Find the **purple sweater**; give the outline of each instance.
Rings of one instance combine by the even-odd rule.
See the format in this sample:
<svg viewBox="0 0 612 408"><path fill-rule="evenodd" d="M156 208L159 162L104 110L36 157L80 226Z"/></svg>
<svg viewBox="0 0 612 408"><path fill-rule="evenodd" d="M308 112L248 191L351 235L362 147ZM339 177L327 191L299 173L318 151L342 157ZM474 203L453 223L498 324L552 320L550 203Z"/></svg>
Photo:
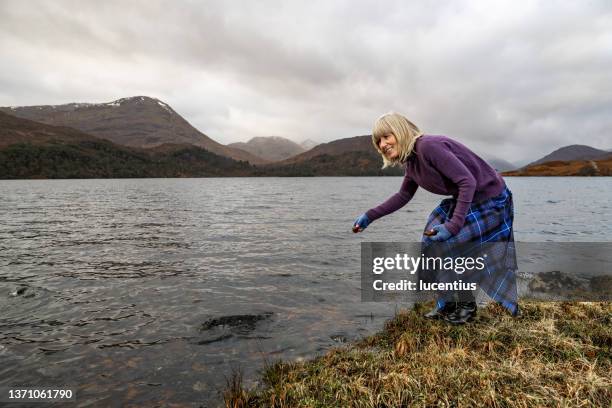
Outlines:
<svg viewBox="0 0 612 408"><path fill-rule="evenodd" d="M444 225L452 235L457 234L464 224L465 218L471 203L499 195L505 187L505 183L500 175L482 159L462 144L445 136L437 135L423 135L417 139L414 150L408 158L406 164L405 176L399 192L393 195L380 205L367 211L366 214L371 222L379 218L398 210L411 200L419 186L432 193L443 195L451 195L458 201L452 216Z"/></svg>

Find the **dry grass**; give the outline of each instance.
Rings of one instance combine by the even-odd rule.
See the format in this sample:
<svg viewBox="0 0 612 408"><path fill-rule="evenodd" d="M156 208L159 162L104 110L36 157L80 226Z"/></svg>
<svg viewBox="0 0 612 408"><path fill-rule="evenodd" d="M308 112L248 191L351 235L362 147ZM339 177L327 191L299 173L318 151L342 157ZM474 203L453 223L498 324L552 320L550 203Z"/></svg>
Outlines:
<svg viewBox="0 0 612 408"><path fill-rule="evenodd" d="M608 303L522 303L522 318L514 319L498 306L492 305L481 311L479 319L473 324L457 327L419 317L424 311L419 305L414 310L403 312L387 323L383 331L345 348L334 349L321 357L301 363L277 363L266 368L263 374L263 387L246 391L237 383L226 391L225 400L228 407L409 407L443 406L538 407L545 406L612 407L612 305Z"/></svg>

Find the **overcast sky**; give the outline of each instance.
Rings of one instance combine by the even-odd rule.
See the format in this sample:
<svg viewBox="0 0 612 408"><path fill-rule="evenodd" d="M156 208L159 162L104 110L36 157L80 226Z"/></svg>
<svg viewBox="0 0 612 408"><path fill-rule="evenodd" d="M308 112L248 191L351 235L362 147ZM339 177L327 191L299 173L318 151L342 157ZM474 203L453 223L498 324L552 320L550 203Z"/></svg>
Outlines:
<svg viewBox="0 0 612 408"><path fill-rule="evenodd" d="M205 134L222 143L245 141L254 136L283 136L298 142L308 138L321 142L370 133L373 121L381 114L392 110L405 114L427 133L450 135L482 154L517 161L537 158L561 146L577 143L612 149L612 1L607 1L357 1L72 1L0 1L0 106L11 106L110 101L128 96L145 95L162 99Z"/></svg>

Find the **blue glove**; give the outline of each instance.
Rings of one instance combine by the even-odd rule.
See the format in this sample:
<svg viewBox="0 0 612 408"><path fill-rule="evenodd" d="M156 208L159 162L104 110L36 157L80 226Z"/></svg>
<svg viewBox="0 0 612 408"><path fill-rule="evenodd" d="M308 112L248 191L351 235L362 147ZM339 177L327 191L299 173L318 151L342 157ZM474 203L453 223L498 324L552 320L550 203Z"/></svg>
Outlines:
<svg viewBox="0 0 612 408"><path fill-rule="evenodd" d="M355 220L353 227L353 232L358 232L365 229L370 223L368 216L364 213Z"/></svg>
<svg viewBox="0 0 612 408"><path fill-rule="evenodd" d="M431 240L435 242L440 242L445 241L451 237L452 235L448 230L443 224L439 224L441 225L436 225L432 227L432 230L436 231L438 233L428 238Z"/></svg>

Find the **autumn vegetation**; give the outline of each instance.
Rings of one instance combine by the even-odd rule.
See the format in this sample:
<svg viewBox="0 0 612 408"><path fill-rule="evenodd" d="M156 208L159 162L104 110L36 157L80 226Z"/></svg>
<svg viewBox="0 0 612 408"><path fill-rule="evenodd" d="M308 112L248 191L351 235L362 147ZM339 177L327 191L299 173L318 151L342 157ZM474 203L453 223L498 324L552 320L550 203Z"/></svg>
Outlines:
<svg viewBox="0 0 612 408"><path fill-rule="evenodd" d="M452 326L442 322L423 319L421 315L425 309L418 304L414 309L401 312L386 324L382 331L349 346L333 349L326 354L306 362L279 362L267 366L263 372L260 387L245 390L238 375L229 380L224 403L229 407L426 407L434 406L457 407L487 406L492 407L575 407L612 406L612 306L609 302L593 303L557 303L527 302L522 305L522 317L514 318L494 303L484 309L476 322L463 326Z"/></svg>

